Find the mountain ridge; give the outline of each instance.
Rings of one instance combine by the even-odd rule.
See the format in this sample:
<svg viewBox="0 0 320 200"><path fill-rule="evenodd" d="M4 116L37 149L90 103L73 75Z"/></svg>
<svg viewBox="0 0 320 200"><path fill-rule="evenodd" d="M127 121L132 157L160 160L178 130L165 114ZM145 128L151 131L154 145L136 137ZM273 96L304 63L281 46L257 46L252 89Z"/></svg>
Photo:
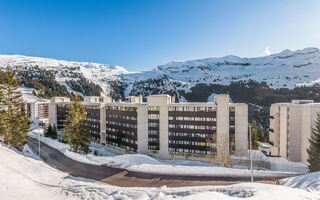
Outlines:
<svg viewBox="0 0 320 200"><path fill-rule="evenodd" d="M155 92L175 94L179 96L178 91L189 92L191 88L199 84L214 84L229 85L233 82L237 82L242 81L246 82L250 81L265 82L270 88L293 88L299 86L311 86L320 83L320 52L318 48L312 47L292 51L288 49L268 56L252 57L240 57L232 55L183 61L174 61L159 65L150 70L138 72L130 72L123 67L118 65L113 65L90 62L83 62L59 60L51 58L47 58L18 55L0 55L0 64L2 68L9 66L19 72L39 68L38 70L50 71L55 81L65 87L69 93L76 92L85 93L80 89L91 82L101 88L101 95L105 96L120 90L124 93L116 97L121 98L126 95L141 93L147 95Z"/></svg>

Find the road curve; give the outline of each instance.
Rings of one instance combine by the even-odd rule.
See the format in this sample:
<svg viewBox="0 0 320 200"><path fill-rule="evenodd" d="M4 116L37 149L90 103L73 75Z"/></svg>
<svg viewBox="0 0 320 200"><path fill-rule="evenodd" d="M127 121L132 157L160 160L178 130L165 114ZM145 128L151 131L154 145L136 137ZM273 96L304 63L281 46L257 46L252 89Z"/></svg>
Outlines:
<svg viewBox="0 0 320 200"><path fill-rule="evenodd" d="M215 177L193 176L164 175L128 171L123 169L107 167L82 163L69 158L59 151L41 142L41 158L47 163L57 169L76 177L81 177L107 183L115 186L132 187L157 187L165 185L168 187L196 186L211 185L228 185L237 183L250 181L250 177ZM33 149L35 153L38 153L38 141L32 138L28 138L28 145ZM258 180L268 180L268 178L261 178Z"/></svg>

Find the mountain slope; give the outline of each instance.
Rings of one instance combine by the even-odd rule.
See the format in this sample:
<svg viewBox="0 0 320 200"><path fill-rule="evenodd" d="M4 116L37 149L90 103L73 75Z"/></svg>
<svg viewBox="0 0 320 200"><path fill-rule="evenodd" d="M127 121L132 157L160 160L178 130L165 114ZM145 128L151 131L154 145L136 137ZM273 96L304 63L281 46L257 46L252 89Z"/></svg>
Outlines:
<svg viewBox="0 0 320 200"><path fill-rule="evenodd" d="M198 84L217 84L228 85L233 82L254 80L252 81L265 82L272 88L293 88L296 86L308 85L309 86L320 82L320 51L316 48L304 48L306 49L293 51L285 50L280 53L262 57L246 58L242 58L235 56L227 56L220 58L211 58L181 62L171 62L164 65L157 66L153 71L131 74L126 74L122 76L123 80L129 85L150 79L158 79L164 76L179 83L177 87L184 90L189 90L187 89Z"/></svg>
<svg viewBox="0 0 320 200"><path fill-rule="evenodd" d="M144 71L136 73L130 73L121 66L84 62L76 62L34 57L15 55L0 55L0 66L3 67L9 66L16 70L26 86L35 88L40 96L47 98L56 95L72 95L72 92L78 92L84 95L110 95L115 98L122 98L126 95L133 95L142 94L146 96L151 94L168 93L183 99L185 93L191 93L192 89L201 85L218 85L227 86L233 83L243 82L248 85L252 80L258 83L265 82L267 87L274 89L283 88L293 88L297 86L311 86L320 82L320 51L316 48L305 48L305 49L293 51L285 50L280 53L262 57L246 58L242 58L235 56L227 56L220 58L211 58L179 62L171 62L164 65L160 65L150 71ZM207 94L201 100L206 100ZM45 89L49 86L49 90Z"/></svg>
<svg viewBox="0 0 320 200"><path fill-rule="evenodd" d="M32 72L30 73L19 74L22 76L33 79L39 78L38 74L44 74L41 78L45 77L50 78L50 82L55 81L61 85L61 86L65 86L68 92L81 92L82 87L91 83L101 87L101 95L108 95L110 92L109 81L113 81L117 79L116 75L124 73L128 73L128 71L122 67L117 65L112 65L102 64L87 62L76 62L60 60L45 58L33 57L17 55L0 55L0 66L3 68L9 66L16 70L18 73L25 72ZM62 90L64 88L57 88Z"/></svg>

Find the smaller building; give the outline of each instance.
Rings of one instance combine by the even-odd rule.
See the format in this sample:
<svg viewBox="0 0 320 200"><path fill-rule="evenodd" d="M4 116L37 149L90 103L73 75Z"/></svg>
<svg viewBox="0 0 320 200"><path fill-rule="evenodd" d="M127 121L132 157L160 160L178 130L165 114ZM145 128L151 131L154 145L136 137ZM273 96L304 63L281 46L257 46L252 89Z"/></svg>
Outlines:
<svg viewBox="0 0 320 200"><path fill-rule="evenodd" d="M28 111L30 116L30 120L32 121L39 120L45 123L48 123L49 121L49 101L43 100L38 100L40 101L31 102L27 103Z"/></svg>
<svg viewBox="0 0 320 200"><path fill-rule="evenodd" d="M320 111L320 103L315 103L311 100L292 100L292 103L280 103L272 104L270 108L270 119L269 140L272 145L271 150L271 155L278 156L285 158L290 161L301 162L308 165L307 161L308 158L307 149L309 146L309 142L308 140L311 136L317 115Z"/></svg>

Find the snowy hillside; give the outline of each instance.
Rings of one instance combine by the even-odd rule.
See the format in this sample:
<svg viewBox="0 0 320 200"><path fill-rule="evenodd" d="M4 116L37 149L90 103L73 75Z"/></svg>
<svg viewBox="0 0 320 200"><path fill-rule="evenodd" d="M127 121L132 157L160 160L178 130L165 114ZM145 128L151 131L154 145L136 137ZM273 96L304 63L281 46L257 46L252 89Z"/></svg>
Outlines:
<svg viewBox="0 0 320 200"><path fill-rule="evenodd" d="M52 59L46 58L33 57L17 55L0 55L0 66L3 68L7 66L13 67L19 71L24 71L29 70L33 68L38 67L47 71L56 72L55 79L61 84L67 86L68 90L73 91L65 81L72 80L76 80L80 78L78 77L83 77L88 80L100 86L103 90L103 95L108 94L110 88L109 87L108 81L116 79L115 75L124 73L128 73L128 71L122 67L117 65L112 65L102 64L87 62L78 62L59 60Z"/></svg>
<svg viewBox="0 0 320 200"><path fill-rule="evenodd" d="M320 51L316 48L305 48L305 49L293 51L287 50L269 56L248 58L243 58L235 56L227 56L220 58L211 58L179 62L171 62L164 65L157 66L154 70L131 73L122 67L117 65L112 65L84 62L76 62L34 57L15 55L0 55L0 67L10 66L19 71L28 71L33 70L30 74L23 73L24 78L37 74L44 74L44 72L50 72L49 77L54 76L54 81L66 87L65 90L69 92L79 92L82 94L91 95L102 93L102 95L110 95L115 98L122 98L126 95L134 95L141 94L145 96L152 94L165 93L179 96L179 90L189 92L192 87L202 83L207 85L211 84L228 85L232 82L247 81L251 80L259 82L266 82L272 88L291 88L304 85L310 86L320 82ZM54 95L47 92L42 97L46 97ZM31 77L34 79L39 79L39 77ZM90 82L97 86L89 85ZM61 95L67 95L63 91ZM92 94L89 91L95 90ZM51 90L56 88L54 85ZM100 85L101 89L96 87Z"/></svg>
<svg viewBox="0 0 320 200"><path fill-rule="evenodd" d="M129 85L138 81L165 76L180 83L178 86L185 90L199 83L210 84L218 84L227 85L232 82L253 80L259 82L264 81L272 88L292 88L296 86L307 85L312 85L316 83L320 83L320 51L316 48L304 48L306 49L293 51L285 50L280 53L262 57L244 58L233 56L227 56L220 58L211 58L181 62L171 62L167 64L158 66L154 70L135 74L123 75L123 79L128 82Z"/></svg>
<svg viewBox="0 0 320 200"><path fill-rule="evenodd" d="M128 200L135 199L146 200L175 199L219 199L223 200L230 199L249 199L256 200L268 199L280 200L284 199L299 200L305 199L316 200L320 198L319 194L314 187L313 191L310 187L306 190L297 186L291 187L277 185L257 183L244 183L227 186L209 186L168 188L164 186L157 188L120 187L104 184L81 178L72 177L53 168L38 160L25 156L6 147L0 144L0 199L4 200L23 199L29 200L46 199L50 200L67 199L84 199L88 200L111 199L124 199ZM314 176L314 181L319 181L318 177Z"/></svg>

